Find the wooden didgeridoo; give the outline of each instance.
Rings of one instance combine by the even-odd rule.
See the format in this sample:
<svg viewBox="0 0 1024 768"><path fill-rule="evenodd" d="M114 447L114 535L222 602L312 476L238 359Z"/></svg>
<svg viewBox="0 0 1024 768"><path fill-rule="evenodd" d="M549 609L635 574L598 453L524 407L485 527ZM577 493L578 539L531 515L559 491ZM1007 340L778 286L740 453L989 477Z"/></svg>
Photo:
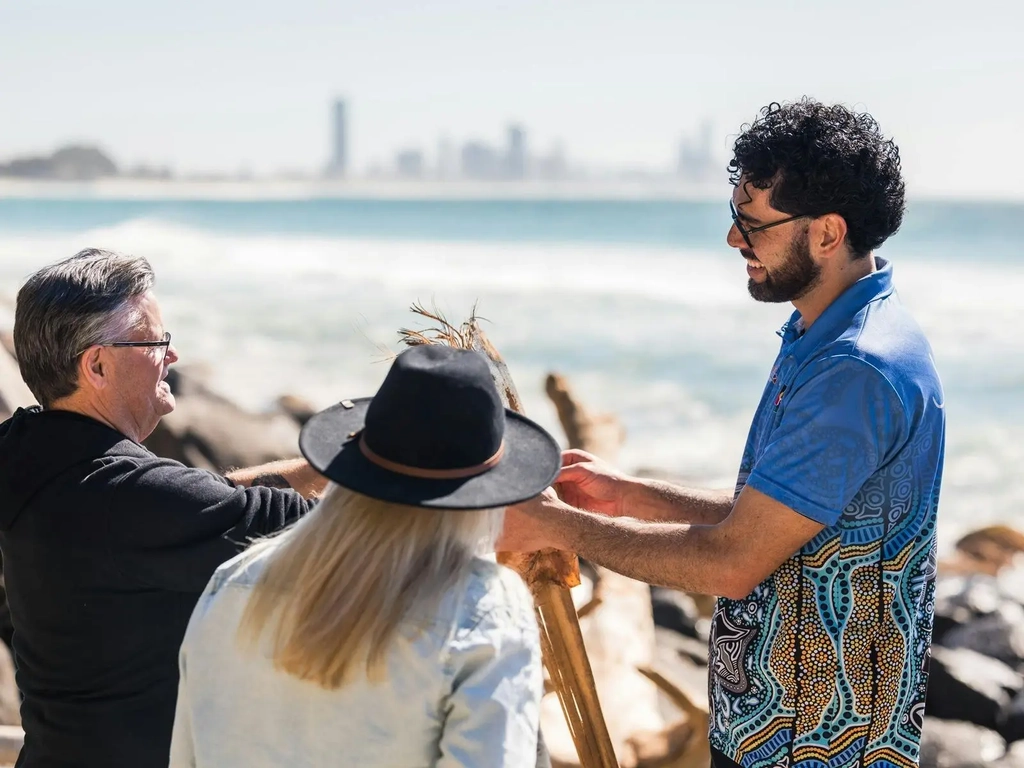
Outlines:
<svg viewBox="0 0 1024 768"><path fill-rule="evenodd" d="M519 573L531 590L534 597L542 646L543 659L564 713L582 768L619 768L597 694L595 681L583 641L577 613L568 589L580 583L578 561L575 554L552 549L529 553L497 553L498 561ZM398 332L406 345L437 343L481 352L488 359L493 379L505 406L521 414L524 409L506 365L497 350L489 341L474 317L456 328L438 312L431 312L415 304L410 308L416 314L437 322L438 326L422 331L403 329Z"/></svg>
<svg viewBox="0 0 1024 768"><path fill-rule="evenodd" d="M571 735L583 768L617 768L618 764L598 697L594 678L584 644L576 611L569 589L580 583L578 561L575 554L553 549L529 553L498 552L498 561L519 573L533 593L538 619L544 662L560 702ZM492 375L506 407L523 414L523 408L510 375L500 355L476 323L472 321L468 324L469 340L473 348L485 354L492 367Z"/></svg>

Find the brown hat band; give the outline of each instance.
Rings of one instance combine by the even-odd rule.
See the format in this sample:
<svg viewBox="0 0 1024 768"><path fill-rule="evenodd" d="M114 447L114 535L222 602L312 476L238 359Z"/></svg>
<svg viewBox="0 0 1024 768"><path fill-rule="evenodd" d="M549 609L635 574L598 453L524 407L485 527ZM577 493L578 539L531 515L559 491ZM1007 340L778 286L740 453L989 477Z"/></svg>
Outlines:
<svg viewBox="0 0 1024 768"><path fill-rule="evenodd" d="M460 479L472 477L483 474L498 464L502 458L505 448L505 444L503 440L496 453L480 464L471 467L447 469L433 469L414 467L389 460L378 455L368 446L363 432L360 436L358 444L361 452L370 462L386 470L406 476L424 479Z"/></svg>

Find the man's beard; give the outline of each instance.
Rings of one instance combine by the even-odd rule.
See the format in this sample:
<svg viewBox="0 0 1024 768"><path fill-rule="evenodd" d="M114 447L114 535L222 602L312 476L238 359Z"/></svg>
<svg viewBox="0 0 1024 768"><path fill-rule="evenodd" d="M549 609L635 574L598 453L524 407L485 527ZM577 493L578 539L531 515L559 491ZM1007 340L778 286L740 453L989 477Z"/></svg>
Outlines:
<svg viewBox="0 0 1024 768"><path fill-rule="evenodd" d="M791 243L787 254L781 265L774 267L769 271L766 266L765 278L763 282L756 282L752 279L748 280L748 290L753 299L761 302L774 303L789 302L800 299L816 286L820 279L821 269L810 256L808 235L806 231ZM753 255L751 251L746 251L745 256Z"/></svg>

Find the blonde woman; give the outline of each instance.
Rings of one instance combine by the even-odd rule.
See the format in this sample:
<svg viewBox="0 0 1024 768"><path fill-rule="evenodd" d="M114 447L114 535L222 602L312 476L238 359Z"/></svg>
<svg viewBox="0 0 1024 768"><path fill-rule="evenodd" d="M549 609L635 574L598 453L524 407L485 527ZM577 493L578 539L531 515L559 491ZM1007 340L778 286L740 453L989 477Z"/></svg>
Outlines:
<svg viewBox="0 0 1024 768"><path fill-rule="evenodd" d="M375 398L345 401L316 415L303 429L299 445L312 466L332 481L320 503L305 517L281 535L261 541L217 571L195 609L180 652L180 684L169 765L208 768L307 766L488 768L536 766L542 670L532 599L518 575L479 555L492 551L506 506L532 498L550 485L561 466L558 445L542 428L502 407L485 359L479 353L422 345L399 354Z"/></svg>

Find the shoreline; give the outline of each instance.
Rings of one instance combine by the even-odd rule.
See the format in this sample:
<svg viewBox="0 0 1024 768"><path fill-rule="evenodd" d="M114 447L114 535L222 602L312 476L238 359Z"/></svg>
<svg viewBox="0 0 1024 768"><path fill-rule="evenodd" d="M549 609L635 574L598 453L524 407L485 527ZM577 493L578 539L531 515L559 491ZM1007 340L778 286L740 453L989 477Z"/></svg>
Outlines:
<svg viewBox="0 0 1024 768"><path fill-rule="evenodd" d="M368 179L332 180L319 179L239 181L145 180L116 178L87 182L58 181L0 178L0 199L195 200L252 201L337 199L368 200L429 200L446 201L473 200L522 201L564 200L655 201L706 202L720 200L724 187L719 184L692 185L670 179L634 181L499 181L372 180Z"/></svg>
<svg viewBox="0 0 1024 768"><path fill-rule="evenodd" d="M155 180L116 178L88 181L39 180L4 177L0 179L0 200L181 200L204 201L347 200L442 201L578 201L719 202L730 190L728 181L694 184L671 178L634 180L506 181L364 179L332 180L323 179L241 180ZM972 204L1024 205L1024 196L1002 198L979 194L949 194L910 191L914 201Z"/></svg>

